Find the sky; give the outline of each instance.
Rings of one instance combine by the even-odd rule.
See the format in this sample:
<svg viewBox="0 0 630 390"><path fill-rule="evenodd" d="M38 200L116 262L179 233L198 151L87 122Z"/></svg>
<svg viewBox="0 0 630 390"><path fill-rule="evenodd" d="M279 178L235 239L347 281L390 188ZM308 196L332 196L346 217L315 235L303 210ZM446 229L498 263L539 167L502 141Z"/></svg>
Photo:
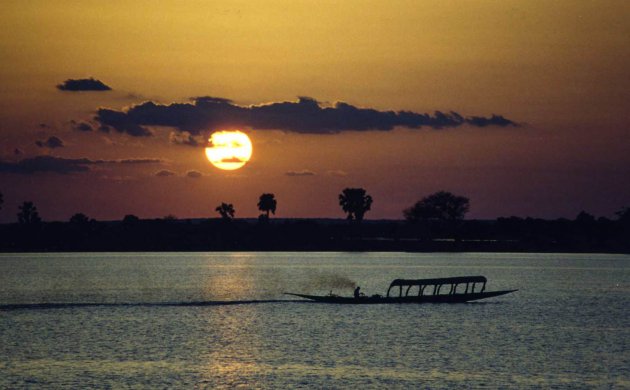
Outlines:
<svg viewBox="0 0 630 390"><path fill-rule="evenodd" d="M364 187L374 200L366 219L402 219L402 211L423 197L442 189L471 199L469 218L525 217L573 219L581 210L607 218L630 203L630 47L629 1L547 1L525 0L481 1L97 1L8 1L0 3L0 193L4 194L0 222L15 222L19 204L33 200L44 221L65 221L78 211L98 220L120 220L127 214L156 219L170 214L180 218L219 217L214 210L221 202L233 203L237 217L257 217L257 200L262 193L274 193L278 202L276 216L284 218L320 217L344 218L337 196L346 187ZM223 172L210 164L203 150L212 131L237 128L249 135L253 144L253 157L242 169Z"/></svg>

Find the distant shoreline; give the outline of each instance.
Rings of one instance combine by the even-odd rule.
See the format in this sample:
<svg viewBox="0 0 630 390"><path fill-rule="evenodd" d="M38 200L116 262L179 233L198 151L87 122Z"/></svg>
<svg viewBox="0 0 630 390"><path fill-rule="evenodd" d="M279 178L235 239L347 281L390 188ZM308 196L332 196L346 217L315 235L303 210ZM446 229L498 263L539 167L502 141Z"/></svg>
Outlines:
<svg viewBox="0 0 630 390"><path fill-rule="evenodd" d="M399 220L368 220L358 223L340 219L272 219L266 222L250 219L223 220L219 219L190 219L186 220L166 219L75 223L71 222L46 222L30 225L0 224L0 252L138 252L263 251L333 251L434 252L595 253L630 253L630 227L626 221L602 219L586 221L574 220L547 220L511 217L494 220L468 220L448 223L444 221L428 221L412 224Z"/></svg>

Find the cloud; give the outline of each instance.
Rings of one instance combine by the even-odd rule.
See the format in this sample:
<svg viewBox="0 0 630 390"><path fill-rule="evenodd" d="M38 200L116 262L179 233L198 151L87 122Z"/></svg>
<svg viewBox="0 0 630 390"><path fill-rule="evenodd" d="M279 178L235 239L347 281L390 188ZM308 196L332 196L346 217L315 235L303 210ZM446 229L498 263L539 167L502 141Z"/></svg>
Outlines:
<svg viewBox="0 0 630 390"><path fill-rule="evenodd" d="M88 123L84 122L77 122L73 120L72 122L71 120L72 127L74 130L84 132L89 132L94 130L92 126Z"/></svg>
<svg viewBox="0 0 630 390"><path fill-rule="evenodd" d="M68 79L61 83L56 86L59 90L66 91L107 91L112 89L101 81L93 78L87 79Z"/></svg>
<svg viewBox="0 0 630 390"><path fill-rule="evenodd" d="M160 159L150 158L127 158L129 159L107 160L97 160L98 162L109 163L131 164L143 164L160 163L164 161Z"/></svg>
<svg viewBox="0 0 630 390"><path fill-rule="evenodd" d="M311 98L301 96L297 101L281 102L248 106L240 106L227 99L208 97L197 97L190 103L157 104L151 101L132 106L126 110L120 111L104 108L98 109L95 119L103 125L134 136L147 136L152 134L145 126L166 126L195 135L211 129L228 128L249 128L261 130L281 130L289 132L326 134L338 133L342 131L364 131L373 130L388 131L398 127L417 129L424 127L437 129L467 125L480 127L491 126L517 126L516 123L500 115L465 117L455 112L418 113L410 111L381 111L370 108L360 108L340 101L329 107Z"/></svg>
<svg viewBox="0 0 630 390"><path fill-rule="evenodd" d="M21 149L17 148L15 148L13 152L13 154L17 156L25 154L24 153Z"/></svg>
<svg viewBox="0 0 630 390"><path fill-rule="evenodd" d="M294 177L311 176L315 176L316 174L315 172L308 170L302 170L298 171L289 171L284 174L287 176Z"/></svg>
<svg viewBox="0 0 630 390"><path fill-rule="evenodd" d="M194 178L194 179L202 177L202 173L198 171L192 170L191 170L187 172L186 175L189 178Z"/></svg>
<svg viewBox="0 0 630 390"><path fill-rule="evenodd" d="M41 148L47 148L52 149L64 147L64 141L61 139L55 136L51 136L46 140L45 141L39 140L35 142L36 145Z"/></svg>
<svg viewBox="0 0 630 390"><path fill-rule="evenodd" d="M181 145L191 146L195 147L200 146L205 146L204 137L192 135L189 131L182 131L180 132L171 132L169 135L169 140L172 144Z"/></svg>
<svg viewBox="0 0 630 390"><path fill-rule="evenodd" d="M161 170L157 172L156 171L155 176L159 177L163 177L174 176L175 174L175 172L168 170Z"/></svg>
<svg viewBox="0 0 630 390"><path fill-rule="evenodd" d="M76 172L81 172L89 170L88 165L95 163L88 159L67 159L50 156L38 156L32 158L24 159L15 163L0 161L0 172L16 173L21 174L30 174L38 172L54 172L62 174L66 174Z"/></svg>
<svg viewBox="0 0 630 390"><path fill-rule="evenodd" d="M0 173L32 174L42 172L52 172L62 174L67 174L71 173L89 171L91 165L110 164L136 164L161 163L163 160L155 159L133 159L111 160L93 160L85 158L72 159L50 156L37 156L31 158L23 159L17 162L10 162L0 161Z"/></svg>
<svg viewBox="0 0 630 390"><path fill-rule="evenodd" d="M240 163L247 162L247 160L238 158L239 157L233 156L232 157L228 157L224 158L221 159L220 162L225 163Z"/></svg>
<svg viewBox="0 0 630 390"><path fill-rule="evenodd" d="M115 181L122 182L137 181L137 178L133 176L128 176L116 175L112 176L104 175L99 177L102 179Z"/></svg>
<svg viewBox="0 0 630 390"><path fill-rule="evenodd" d="M125 99L136 100L142 99L143 100L147 100L141 94L132 92L128 92L124 97Z"/></svg>
<svg viewBox="0 0 630 390"><path fill-rule="evenodd" d="M109 132L111 128L112 128L122 133L137 137L147 136L151 136L152 132L136 123L134 121L128 114L128 113L117 111L102 108L97 111L98 115L94 118L101 123L100 130L104 132Z"/></svg>
<svg viewBox="0 0 630 390"><path fill-rule="evenodd" d="M492 126L501 126L503 127L511 125L515 125L513 122L501 116L493 114L490 118L474 116L467 118L467 123L471 124L471 125L479 127Z"/></svg>

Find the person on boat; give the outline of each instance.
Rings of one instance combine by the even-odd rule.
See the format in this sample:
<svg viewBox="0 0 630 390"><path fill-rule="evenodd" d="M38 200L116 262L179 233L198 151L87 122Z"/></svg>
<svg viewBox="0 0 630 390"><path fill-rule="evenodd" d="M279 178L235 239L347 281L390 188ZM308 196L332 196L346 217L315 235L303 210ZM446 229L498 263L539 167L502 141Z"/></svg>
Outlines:
<svg viewBox="0 0 630 390"><path fill-rule="evenodd" d="M360 297L360 286L357 286L354 291L354 298L357 299Z"/></svg>

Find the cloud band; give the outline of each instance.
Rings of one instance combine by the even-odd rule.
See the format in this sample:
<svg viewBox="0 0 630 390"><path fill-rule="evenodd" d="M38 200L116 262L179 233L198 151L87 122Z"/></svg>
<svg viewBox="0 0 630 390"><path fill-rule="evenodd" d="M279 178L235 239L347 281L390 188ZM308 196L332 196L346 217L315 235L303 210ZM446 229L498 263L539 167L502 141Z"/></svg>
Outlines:
<svg viewBox="0 0 630 390"><path fill-rule="evenodd" d="M134 159L108 160L93 160L85 158L72 159L50 156L36 156L36 157L24 159L17 162L10 162L0 161L0 173L32 174L42 172L52 172L61 174L65 174L88 171L91 165L106 164L144 164L161 163L163 160L146 158Z"/></svg>
<svg viewBox="0 0 630 390"><path fill-rule="evenodd" d="M446 113L437 111L433 114L419 113L408 111L381 111L369 108L361 108L339 101L329 108L312 98L301 97L296 101L247 106L240 106L227 99L208 97L197 97L190 103L157 104L151 101L136 105L122 111L100 108L95 118L102 125L133 136L148 136L153 135L147 126L167 126L196 135L208 130L223 128L250 128L260 130L281 130L289 132L329 134L345 131L365 131L372 130L389 131L396 127L416 129L424 127L439 129L467 125L479 127L494 126L518 126L515 122L500 115L465 117L453 111Z"/></svg>

